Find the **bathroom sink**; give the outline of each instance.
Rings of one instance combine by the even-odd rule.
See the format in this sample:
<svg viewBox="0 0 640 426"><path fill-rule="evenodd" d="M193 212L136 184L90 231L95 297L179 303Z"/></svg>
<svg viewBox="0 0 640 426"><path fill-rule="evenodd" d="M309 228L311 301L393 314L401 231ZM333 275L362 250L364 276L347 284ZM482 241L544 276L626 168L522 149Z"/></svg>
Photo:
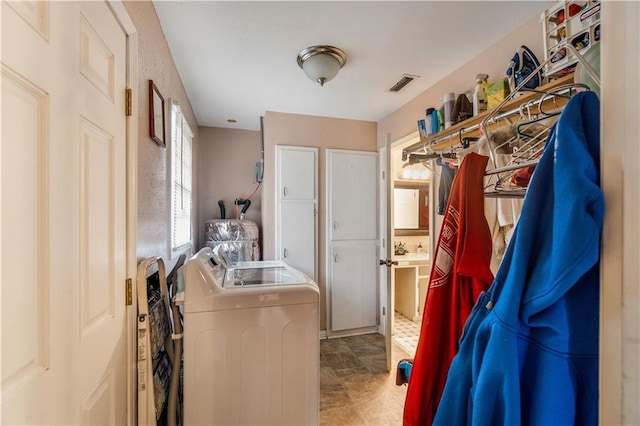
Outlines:
<svg viewBox="0 0 640 426"><path fill-rule="evenodd" d="M425 261L425 262L429 260L429 257L427 253L407 253L403 255L394 255L395 260L402 261L410 262Z"/></svg>

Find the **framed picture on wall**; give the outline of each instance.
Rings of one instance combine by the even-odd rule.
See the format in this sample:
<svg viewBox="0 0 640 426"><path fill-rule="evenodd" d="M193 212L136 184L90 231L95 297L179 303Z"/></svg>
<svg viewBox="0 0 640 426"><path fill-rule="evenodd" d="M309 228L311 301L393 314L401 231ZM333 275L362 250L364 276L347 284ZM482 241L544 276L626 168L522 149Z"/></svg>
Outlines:
<svg viewBox="0 0 640 426"><path fill-rule="evenodd" d="M150 136L159 146L166 147L165 132L165 116L164 99L152 80L149 80L149 104L150 112L149 110L150 122Z"/></svg>

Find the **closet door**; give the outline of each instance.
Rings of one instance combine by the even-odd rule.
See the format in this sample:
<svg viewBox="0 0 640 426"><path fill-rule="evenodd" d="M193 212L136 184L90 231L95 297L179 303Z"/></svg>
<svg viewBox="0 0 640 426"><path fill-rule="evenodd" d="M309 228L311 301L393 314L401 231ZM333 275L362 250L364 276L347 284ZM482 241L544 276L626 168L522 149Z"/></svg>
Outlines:
<svg viewBox="0 0 640 426"><path fill-rule="evenodd" d="M377 208L377 153L339 150L327 150L327 276L329 333L348 334L375 331L377 326L377 275L378 271Z"/></svg>
<svg viewBox="0 0 640 426"><path fill-rule="evenodd" d="M331 266L331 331L339 331L376 326L377 286L377 248L376 243L366 242L356 243L338 242L333 245L330 258Z"/></svg>
<svg viewBox="0 0 640 426"><path fill-rule="evenodd" d="M313 280L317 282L317 172L318 152L316 148L289 146L276 146L276 259L281 260L310 276Z"/></svg>
<svg viewBox="0 0 640 426"><path fill-rule="evenodd" d="M316 226L316 214L315 203L312 201L301 201L295 202L281 202L278 224L280 245L279 249L278 258L283 261L306 274L316 281L316 237L315 232Z"/></svg>
<svg viewBox="0 0 640 426"><path fill-rule="evenodd" d="M327 176L329 181L328 190L330 214L330 240L366 240L377 239L377 207L376 202L377 186L377 153L350 151L328 150L327 158L328 164L328 172Z"/></svg>
<svg viewBox="0 0 640 426"><path fill-rule="evenodd" d="M316 179L317 149L313 148L286 146L276 146L277 157L276 161L281 166L277 169L278 177L278 198L284 200L316 200Z"/></svg>

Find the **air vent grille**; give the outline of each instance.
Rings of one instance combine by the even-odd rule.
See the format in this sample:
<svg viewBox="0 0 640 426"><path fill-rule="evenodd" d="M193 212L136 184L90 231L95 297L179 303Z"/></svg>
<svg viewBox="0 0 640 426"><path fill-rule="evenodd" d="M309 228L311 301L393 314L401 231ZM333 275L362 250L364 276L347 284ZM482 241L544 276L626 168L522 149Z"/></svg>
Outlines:
<svg viewBox="0 0 640 426"><path fill-rule="evenodd" d="M400 91L411 82L420 76L408 74L403 74L403 76L388 90L391 92L398 92Z"/></svg>

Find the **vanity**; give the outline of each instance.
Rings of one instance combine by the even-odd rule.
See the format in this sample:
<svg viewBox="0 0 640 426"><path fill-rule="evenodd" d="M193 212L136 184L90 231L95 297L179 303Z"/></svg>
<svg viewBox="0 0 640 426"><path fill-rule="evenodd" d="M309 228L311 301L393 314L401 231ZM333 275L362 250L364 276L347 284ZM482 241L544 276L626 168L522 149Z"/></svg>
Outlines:
<svg viewBox="0 0 640 426"><path fill-rule="evenodd" d="M429 239L429 227L430 205L429 201L430 185L429 180L413 180L405 178L394 180L393 208L394 212L394 253L393 260L398 264L393 266L392 292L393 298L393 307L395 311L411 321L420 321L423 313L430 272ZM421 164L404 167L400 157L394 156L396 163L396 169L405 172L409 171L412 176L414 172L423 172L427 170Z"/></svg>
<svg viewBox="0 0 640 426"><path fill-rule="evenodd" d="M420 321L424 310L424 306L430 271L429 256L427 253L407 253L403 255L394 255L393 260L399 263L393 266L394 272L393 286L394 302L394 309L403 316L413 321Z"/></svg>

